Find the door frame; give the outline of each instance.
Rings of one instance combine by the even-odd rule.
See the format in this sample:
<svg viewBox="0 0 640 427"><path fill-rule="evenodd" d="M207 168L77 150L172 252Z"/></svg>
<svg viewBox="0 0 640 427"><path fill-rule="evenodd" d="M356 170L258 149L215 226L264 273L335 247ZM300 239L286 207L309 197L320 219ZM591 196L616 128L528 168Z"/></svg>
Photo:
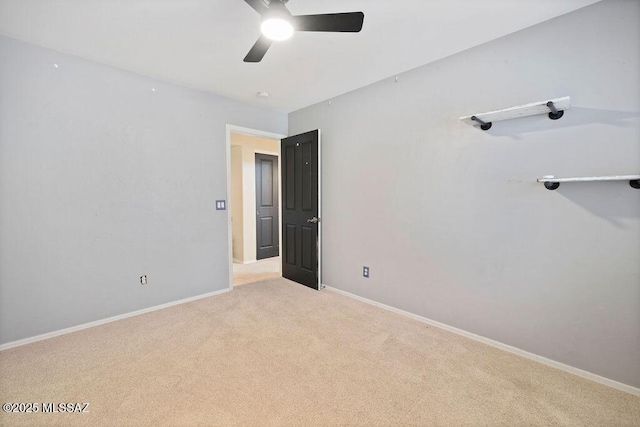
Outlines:
<svg viewBox="0 0 640 427"><path fill-rule="evenodd" d="M278 140L288 137L286 135L228 124L226 124L226 145L225 149L226 155L226 177L227 183L226 187L227 213L227 232L228 236L227 243L228 248L229 290L233 290L233 264L232 227L231 208L232 204L231 179L231 132L247 135ZM280 143L278 143L278 156L280 159L281 152Z"/></svg>

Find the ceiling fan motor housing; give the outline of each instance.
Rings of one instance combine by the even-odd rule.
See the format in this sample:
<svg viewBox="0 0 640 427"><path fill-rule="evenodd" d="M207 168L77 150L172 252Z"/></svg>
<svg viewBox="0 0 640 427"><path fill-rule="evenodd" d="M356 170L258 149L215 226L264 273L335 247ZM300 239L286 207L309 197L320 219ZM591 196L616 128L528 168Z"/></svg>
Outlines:
<svg viewBox="0 0 640 427"><path fill-rule="evenodd" d="M267 10L262 16L262 20L271 19L277 19L277 18L286 20L290 20L292 16L291 14L285 6L286 1L275 0L270 3Z"/></svg>

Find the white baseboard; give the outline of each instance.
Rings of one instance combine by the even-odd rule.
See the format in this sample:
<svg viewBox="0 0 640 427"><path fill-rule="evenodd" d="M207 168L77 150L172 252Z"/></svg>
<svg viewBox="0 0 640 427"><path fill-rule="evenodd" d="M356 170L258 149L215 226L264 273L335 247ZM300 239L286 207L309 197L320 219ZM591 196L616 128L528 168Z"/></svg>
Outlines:
<svg viewBox="0 0 640 427"><path fill-rule="evenodd" d="M540 363L596 382L633 395L640 396L640 389L635 387L612 380L541 356L526 351L491 339L444 324L418 315L341 290L325 285L324 285L329 291L396 313L468 338Z"/></svg>
<svg viewBox="0 0 640 427"><path fill-rule="evenodd" d="M62 335L101 325L139 315L182 304L209 297L228 292L231 289L224 289L183 299L123 314L95 321L43 334L15 341L0 345L0 351L6 350L31 343L56 337Z"/></svg>
<svg viewBox="0 0 640 427"><path fill-rule="evenodd" d="M256 263L257 261L258 260L254 260L242 261L238 259L234 258L233 257L233 262L239 264L243 264L243 265Z"/></svg>

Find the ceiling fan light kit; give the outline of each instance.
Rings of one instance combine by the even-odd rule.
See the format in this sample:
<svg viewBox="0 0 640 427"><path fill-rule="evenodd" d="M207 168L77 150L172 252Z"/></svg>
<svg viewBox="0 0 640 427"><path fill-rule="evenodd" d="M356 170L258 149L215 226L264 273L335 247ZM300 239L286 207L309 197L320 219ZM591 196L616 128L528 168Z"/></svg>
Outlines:
<svg viewBox="0 0 640 427"><path fill-rule="evenodd" d="M274 41L280 41L288 39L292 36L294 29L291 23L292 19L292 16L286 8L283 2L279 1L274 1L268 7L267 11L261 14L262 18L261 31L264 36Z"/></svg>
<svg viewBox="0 0 640 427"><path fill-rule="evenodd" d="M272 40L277 41L281 41L285 40L289 38L293 35L294 30L292 25L287 21L283 19L279 18L270 18L263 21L261 25L261 31L263 35Z"/></svg>
<svg viewBox="0 0 640 427"><path fill-rule="evenodd" d="M245 2L261 15L262 19L260 36L244 59L244 62L260 62L273 42L285 40L291 37L294 31L342 32L361 32L364 20L363 12L340 13L311 15L291 15L285 5L289 0L245 0Z"/></svg>

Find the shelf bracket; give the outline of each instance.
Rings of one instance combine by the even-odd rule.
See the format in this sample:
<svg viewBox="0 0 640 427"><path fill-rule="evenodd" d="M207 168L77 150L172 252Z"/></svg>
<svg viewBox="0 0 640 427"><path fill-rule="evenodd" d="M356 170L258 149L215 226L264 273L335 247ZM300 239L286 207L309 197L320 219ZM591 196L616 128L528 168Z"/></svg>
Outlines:
<svg viewBox="0 0 640 427"><path fill-rule="evenodd" d="M562 110L557 110L553 102L554 101L550 101L546 103L547 107L552 111L548 113L548 117L553 120L557 120L563 117L564 111Z"/></svg>
<svg viewBox="0 0 640 427"><path fill-rule="evenodd" d="M629 183L631 187L636 189L640 189L640 179L633 179L629 181Z"/></svg>
<svg viewBox="0 0 640 427"><path fill-rule="evenodd" d="M560 187L560 183L556 182L544 182L544 186L549 190L555 190Z"/></svg>
<svg viewBox="0 0 640 427"><path fill-rule="evenodd" d="M492 124L492 122L485 122L474 115L475 116L471 116L471 120L475 121L479 123L480 123L480 128L485 131L491 128Z"/></svg>

